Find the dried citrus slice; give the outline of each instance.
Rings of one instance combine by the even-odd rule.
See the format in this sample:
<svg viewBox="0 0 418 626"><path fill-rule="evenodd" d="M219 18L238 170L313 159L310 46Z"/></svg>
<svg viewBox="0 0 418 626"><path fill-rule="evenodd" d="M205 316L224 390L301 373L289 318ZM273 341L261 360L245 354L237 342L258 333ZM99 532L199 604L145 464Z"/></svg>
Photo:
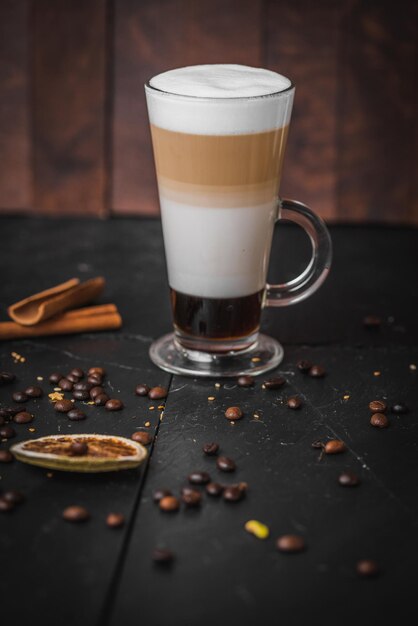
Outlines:
<svg viewBox="0 0 418 626"><path fill-rule="evenodd" d="M56 470L79 472L100 472L115 471L137 467L147 458L147 451L141 444L126 438L118 436L95 434L74 434L72 435L53 435L24 441L11 447L12 452L17 459L26 463ZM79 448L82 443L87 444L87 450L80 455Z"/></svg>

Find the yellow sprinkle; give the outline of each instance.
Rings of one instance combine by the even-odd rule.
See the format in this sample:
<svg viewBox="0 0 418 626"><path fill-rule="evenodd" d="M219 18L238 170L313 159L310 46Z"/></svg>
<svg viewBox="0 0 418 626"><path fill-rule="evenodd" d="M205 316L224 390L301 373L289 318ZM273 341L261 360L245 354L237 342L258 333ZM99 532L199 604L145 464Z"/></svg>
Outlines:
<svg viewBox="0 0 418 626"><path fill-rule="evenodd" d="M350 397L350 395L344 395L343 398L345 401L349 399Z"/></svg>
<svg viewBox="0 0 418 626"><path fill-rule="evenodd" d="M264 391L266 388L264 384L263 383L261 387Z"/></svg>
<svg viewBox="0 0 418 626"><path fill-rule="evenodd" d="M54 391L59 392L61 392L62 391L60 387L54 387Z"/></svg>
<svg viewBox="0 0 418 626"><path fill-rule="evenodd" d="M208 401L214 401L215 399L215 397L213 396L209 396L208 399Z"/></svg>
<svg viewBox="0 0 418 626"><path fill-rule="evenodd" d="M409 368L411 371L416 371L417 367L416 364L411 364L410 363Z"/></svg>
<svg viewBox="0 0 418 626"><path fill-rule="evenodd" d="M259 419L260 416L258 415L260 414L254 413L253 416L255 419Z"/></svg>
<svg viewBox="0 0 418 626"><path fill-rule="evenodd" d="M95 404L94 401L87 401L89 402L85 402L85 404L90 405L94 405Z"/></svg>
<svg viewBox="0 0 418 626"><path fill-rule="evenodd" d="M381 372L379 371L374 371L373 374L376 378L377 377L381 375Z"/></svg>
<svg viewBox="0 0 418 626"><path fill-rule="evenodd" d="M221 384L219 383L215 383L215 388L219 388L217 389L221 388Z"/></svg>
<svg viewBox="0 0 418 626"><path fill-rule="evenodd" d="M235 421L230 421L230 423L232 426L235 425Z"/></svg>
<svg viewBox="0 0 418 626"><path fill-rule="evenodd" d="M150 405L149 410L154 410L155 408L155 406L151 406Z"/></svg>
<svg viewBox="0 0 418 626"><path fill-rule="evenodd" d="M49 394L48 395L48 396L52 402L55 402L63 399L64 398L64 394L62 393L54 392Z"/></svg>
<svg viewBox="0 0 418 626"><path fill-rule="evenodd" d="M253 362L260 362L261 360L261 358L259 357L254 357L250 360Z"/></svg>
<svg viewBox="0 0 418 626"><path fill-rule="evenodd" d="M259 539L265 539L269 537L269 528L264 524L256 520L250 520L246 522L244 527L246 531L253 535Z"/></svg>
<svg viewBox="0 0 418 626"><path fill-rule="evenodd" d="M158 408L160 410L164 409L165 407L165 405L159 405Z"/></svg>
<svg viewBox="0 0 418 626"><path fill-rule="evenodd" d="M146 422L145 422L144 426L146 427L150 427L151 425L152 424L148 421Z"/></svg>
<svg viewBox="0 0 418 626"><path fill-rule="evenodd" d="M31 426L28 430L31 432L35 432L36 429L32 427Z"/></svg>
<svg viewBox="0 0 418 626"><path fill-rule="evenodd" d="M43 381L44 380L42 376L38 376L35 378L39 381Z"/></svg>
<svg viewBox="0 0 418 626"><path fill-rule="evenodd" d="M163 413L161 413L160 418L159 417L160 423L163 419Z"/></svg>

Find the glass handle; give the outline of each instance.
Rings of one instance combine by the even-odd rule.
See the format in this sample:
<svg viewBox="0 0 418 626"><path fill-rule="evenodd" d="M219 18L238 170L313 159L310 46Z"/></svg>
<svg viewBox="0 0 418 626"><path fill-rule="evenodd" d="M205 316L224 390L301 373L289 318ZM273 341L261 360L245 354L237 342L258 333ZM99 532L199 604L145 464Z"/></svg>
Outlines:
<svg viewBox="0 0 418 626"><path fill-rule="evenodd" d="M332 257L332 244L329 232L323 220L302 203L293 200L279 199L278 212L276 223L283 220L295 223L303 228L308 235L312 245L312 256L306 269L297 277L287 282L280 284L267 284L266 288L264 306L286 306L300 301L308 297L318 289L327 277L330 269Z"/></svg>

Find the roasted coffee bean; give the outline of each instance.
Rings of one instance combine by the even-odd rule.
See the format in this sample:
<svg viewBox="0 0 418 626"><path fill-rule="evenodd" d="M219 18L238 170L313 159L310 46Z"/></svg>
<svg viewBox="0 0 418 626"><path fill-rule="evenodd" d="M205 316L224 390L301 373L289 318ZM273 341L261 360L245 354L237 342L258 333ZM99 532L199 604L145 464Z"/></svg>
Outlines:
<svg viewBox="0 0 418 626"><path fill-rule="evenodd" d="M228 420L235 421L240 419L243 417L243 413L240 407L236 406L232 406L227 408L224 415Z"/></svg>
<svg viewBox="0 0 418 626"><path fill-rule="evenodd" d="M220 484L215 482L211 482L207 484L205 488L208 495L216 497L221 495L224 489L224 487Z"/></svg>
<svg viewBox="0 0 418 626"><path fill-rule="evenodd" d="M80 379L76 376L72 375L74 374L68 373L65 378L72 383L73 383L73 385L79 382Z"/></svg>
<svg viewBox="0 0 418 626"><path fill-rule="evenodd" d="M124 408L124 405L122 401L118 399L110 399L105 403L105 408L109 411L118 411Z"/></svg>
<svg viewBox="0 0 418 626"><path fill-rule="evenodd" d="M174 512L178 510L180 506L180 502L177 497L171 496L164 496L159 502L159 509L165 512Z"/></svg>
<svg viewBox="0 0 418 626"><path fill-rule="evenodd" d="M342 486L346 486L351 487L359 485L361 481L359 477L354 473L350 471L345 471L340 474L340 475L338 479L339 484Z"/></svg>
<svg viewBox="0 0 418 626"><path fill-rule="evenodd" d="M29 386L29 387L25 389L25 392L28 397L33 398L39 398L43 396L43 390L38 386Z"/></svg>
<svg viewBox="0 0 418 626"><path fill-rule="evenodd" d="M297 369L303 373L308 373L310 369L311 369L313 365L310 361L306 360L299 360L297 364Z"/></svg>
<svg viewBox="0 0 418 626"><path fill-rule="evenodd" d="M340 440L328 440L324 446L324 450L326 454L338 454L343 452L346 450L346 446L344 442Z"/></svg>
<svg viewBox="0 0 418 626"><path fill-rule="evenodd" d="M54 407L55 411L62 413L67 413L73 409L74 405L72 401L68 399L63 399L56 402L55 401Z"/></svg>
<svg viewBox="0 0 418 626"><path fill-rule="evenodd" d="M359 575L363 577L374 577L380 574L380 568L377 562L373 560L369 559L365 559L357 562L356 566L356 570Z"/></svg>
<svg viewBox="0 0 418 626"><path fill-rule="evenodd" d="M209 456L215 456L218 452L219 448L219 444L212 442L213 443L208 443L204 444L202 449L203 449L204 454L208 455Z"/></svg>
<svg viewBox="0 0 418 626"><path fill-rule="evenodd" d="M13 510L15 508L14 507L13 503L9 502L1 497L0 498L0 512L9 512Z"/></svg>
<svg viewBox="0 0 418 626"><path fill-rule="evenodd" d="M66 378L62 378L58 383L58 387L59 387L64 391L72 391L73 387L73 383L69 380Z"/></svg>
<svg viewBox="0 0 418 626"><path fill-rule="evenodd" d="M107 394L103 393L101 393L94 398L94 402L96 406L105 406L109 399L109 397Z"/></svg>
<svg viewBox="0 0 418 626"><path fill-rule="evenodd" d="M73 505L68 507L63 511L62 515L65 520L71 522L77 522L75 523L87 521L90 517L90 515L86 508L77 505Z"/></svg>
<svg viewBox="0 0 418 626"><path fill-rule="evenodd" d="M18 406L14 406L16 407L4 407L0 409L0 417L7 419L9 419L18 413L22 411L22 407Z"/></svg>
<svg viewBox="0 0 418 626"><path fill-rule="evenodd" d="M172 492L170 490L162 489L157 489L153 494L153 498L154 502L159 503L162 498L172 496Z"/></svg>
<svg viewBox="0 0 418 626"><path fill-rule="evenodd" d="M88 381L82 381L75 384L74 385L73 390L82 391L86 391L90 392L93 386L92 384L87 382Z"/></svg>
<svg viewBox="0 0 418 626"><path fill-rule="evenodd" d="M23 411L16 414L13 419L14 422L19 424L23 424L32 422L34 418L32 414L26 411Z"/></svg>
<svg viewBox="0 0 418 626"><path fill-rule="evenodd" d="M320 365L314 365L309 369L308 374L309 376L315 378L321 378L325 376L326 372L324 368Z"/></svg>
<svg viewBox="0 0 418 626"><path fill-rule="evenodd" d="M20 492L16 490L8 490L4 492L3 492L1 496L2 499L15 505L21 504L25 499L24 495Z"/></svg>
<svg viewBox="0 0 418 626"><path fill-rule="evenodd" d="M134 432L131 436L131 439L143 445L149 445L152 441L152 437L148 432L142 431L136 431L138 432Z"/></svg>
<svg viewBox="0 0 418 626"><path fill-rule="evenodd" d="M381 327L382 321L380 317L373 315L368 315L363 318L363 324L365 328L370 329L377 329Z"/></svg>
<svg viewBox="0 0 418 626"><path fill-rule="evenodd" d="M70 446L70 454L73 456L83 456L87 454L88 452L88 445L86 442L82 441L74 441Z"/></svg>
<svg viewBox="0 0 418 626"><path fill-rule="evenodd" d="M147 396L151 388L148 385L144 384L138 384L135 389L135 394L138 396Z"/></svg>
<svg viewBox="0 0 418 626"><path fill-rule="evenodd" d="M90 388L89 394L91 399L94 400L98 395L105 394L105 390L103 387L99 386L94 386Z"/></svg>
<svg viewBox="0 0 418 626"><path fill-rule="evenodd" d="M387 428L390 424L389 420L385 414L381 413L375 413L371 416L370 420L370 424L375 427L380 428Z"/></svg>
<svg viewBox="0 0 418 626"><path fill-rule="evenodd" d="M74 421L78 421L86 419L86 414L81 410L77 408L72 408L69 412L68 410L67 416L70 420Z"/></svg>
<svg viewBox="0 0 418 626"><path fill-rule="evenodd" d="M84 390L74 390L72 393L73 398L81 401L85 401L90 399L90 396L88 391Z"/></svg>
<svg viewBox="0 0 418 626"><path fill-rule="evenodd" d="M186 506L191 507L198 507L201 503L201 497L202 499L201 493L197 490L186 487L182 489L181 499Z"/></svg>
<svg viewBox="0 0 418 626"><path fill-rule="evenodd" d="M23 391L17 391L12 394L12 396L13 400L18 403L25 403L29 399L25 392Z"/></svg>
<svg viewBox="0 0 418 626"><path fill-rule="evenodd" d="M57 384L64 378L63 374L56 372L55 372L51 374L49 378L49 382L53 384Z"/></svg>
<svg viewBox="0 0 418 626"><path fill-rule="evenodd" d="M391 408L391 412L395 414L404 414L408 413L409 409L407 405L402 403L396 403L398 404L394 404Z"/></svg>
<svg viewBox="0 0 418 626"><path fill-rule="evenodd" d="M295 396L291 397L290 396L287 400L287 406L292 409L296 410L300 408L302 406L302 402L299 397Z"/></svg>
<svg viewBox="0 0 418 626"><path fill-rule="evenodd" d="M277 377L276 377L264 380L263 385L264 388L269 390L273 390L281 388L286 382L286 381L283 377L279 376Z"/></svg>
<svg viewBox="0 0 418 626"><path fill-rule="evenodd" d="M163 565L168 565L172 563L174 559L174 555L172 551L162 548L155 548L152 553L152 559L156 564Z"/></svg>
<svg viewBox="0 0 418 626"><path fill-rule="evenodd" d="M106 518L106 523L109 528L118 529L116 528L121 528L125 523L125 518L122 514L118 513L109 513Z"/></svg>
<svg viewBox="0 0 418 626"><path fill-rule="evenodd" d="M89 375L87 379L87 383L88 382L95 386L102 385L103 381L103 379L101 376L97 375Z"/></svg>
<svg viewBox="0 0 418 626"><path fill-rule="evenodd" d="M188 479L191 484L204 485L210 482L210 477L208 473L207 472L203 472L195 471L197 472L192 472L188 477Z"/></svg>
<svg viewBox="0 0 418 626"><path fill-rule="evenodd" d="M104 377L106 374L105 370L101 367L93 367L88 370L88 375L91 376L95 376Z"/></svg>
<svg viewBox="0 0 418 626"><path fill-rule="evenodd" d="M216 462L218 469L224 472L230 472L235 471L236 467L236 466L235 462L231 459L225 456L219 456Z"/></svg>
<svg viewBox="0 0 418 626"><path fill-rule="evenodd" d="M282 552L289 553L294 553L299 552L305 549L305 542L303 538L299 535L291 534L283 535L277 539L276 544L277 549Z"/></svg>
<svg viewBox="0 0 418 626"><path fill-rule="evenodd" d="M16 378L15 374L11 373L12 372L1 371L0 374L0 385L3 385L12 383Z"/></svg>
<svg viewBox="0 0 418 626"><path fill-rule="evenodd" d="M153 400L157 400L166 398L169 391L165 388L160 386L156 386L151 388L148 393L148 397Z"/></svg>
<svg viewBox="0 0 418 626"><path fill-rule="evenodd" d="M84 371L80 368L73 368L70 373L73 376L79 379L82 379L84 376Z"/></svg>
<svg viewBox="0 0 418 626"><path fill-rule="evenodd" d="M255 380L253 376L249 375L241 375L237 380L237 382L238 386L243 387L250 387L254 386L255 382Z"/></svg>
<svg viewBox="0 0 418 626"><path fill-rule="evenodd" d="M231 486L226 486L223 491L223 499L228 502L237 502L244 498L246 491L245 489L241 489L238 485L233 485Z"/></svg>
<svg viewBox="0 0 418 626"><path fill-rule="evenodd" d="M1 449L0 450L0 463L9 463L13 461L14 460L14 456L12 454L9 450Z"/></svg>
<svg viewBox="0 0 418 626"><path fill-rule="evenodd" d="M0 428L0 438L4 439L8 439L13 438L16 434L15 430L10 426L9 425L5 425L1 427Z"/></svg>
<svg viewBox="0 0 418 626"><path fill-rule="evenodd" d="M379 400L374 400L369 403L369 408L372 413L382 413L386 411L387 409L387 405L385 401Z"/></svg>

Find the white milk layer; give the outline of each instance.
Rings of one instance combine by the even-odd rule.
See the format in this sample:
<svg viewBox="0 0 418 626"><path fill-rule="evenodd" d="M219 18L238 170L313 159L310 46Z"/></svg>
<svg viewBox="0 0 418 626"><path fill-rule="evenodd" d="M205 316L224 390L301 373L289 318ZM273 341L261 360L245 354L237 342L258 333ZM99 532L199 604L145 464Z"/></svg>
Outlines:
<svg viewBox="0 0 418 626"><path fill-rule="evenodd" d="M173 131L198 134L235 134L261 132L289 125L294 90L290 80L279 74L268 70L238 65L201 65L172 70L153 77L145 87L150 121L154 125Z"/></svg>

